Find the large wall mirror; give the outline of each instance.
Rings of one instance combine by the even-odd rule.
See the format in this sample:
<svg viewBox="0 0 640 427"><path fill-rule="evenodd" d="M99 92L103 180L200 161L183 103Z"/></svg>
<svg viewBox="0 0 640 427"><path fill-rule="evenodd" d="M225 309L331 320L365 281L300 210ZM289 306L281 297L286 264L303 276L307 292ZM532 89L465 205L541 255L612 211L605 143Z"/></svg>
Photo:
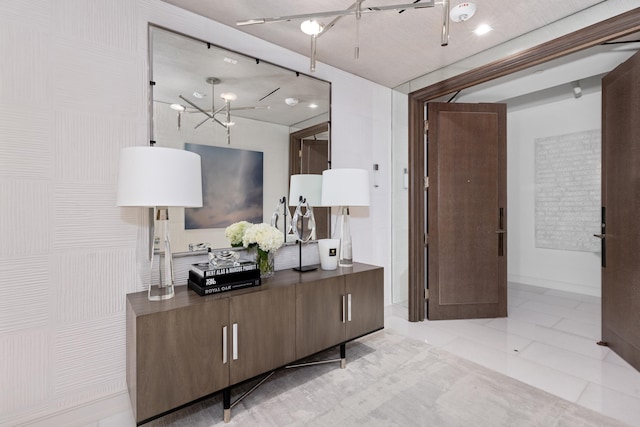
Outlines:
<svg viewBox="0 0 640 427"><path fill-rule="evenodd" d="M240 220L269 223L276 210L290 218L291 208L280 203L285 196L289 205L289 176L294 173L318 173L317 169L304 171L299 165L314 163L320 170L327 169L330 156L330 112L331 84L325 81L217 46L213 43L196 39L155 26L149 26L151 98L150 125L151 138L157 146L186 149L202 155L204 208L193 209L170 208L170 231L174 253L187 252L207 247L224 248L230 246L223 233L227 225ZM292 152L301 138L320 150L306 150L302 161L294 162L299 153ZM287 226L280 218L278 226L285 234L287 243L295 243L295 237L286 234ZM314 142L325 141L324 145Z"/></svg>

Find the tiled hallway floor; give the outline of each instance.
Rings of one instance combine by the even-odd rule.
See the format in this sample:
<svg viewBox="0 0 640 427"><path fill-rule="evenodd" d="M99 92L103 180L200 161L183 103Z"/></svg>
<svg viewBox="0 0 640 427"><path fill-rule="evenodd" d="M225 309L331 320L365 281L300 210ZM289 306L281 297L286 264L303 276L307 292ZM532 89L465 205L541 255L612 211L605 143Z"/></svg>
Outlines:
<svg viewBox="0 0 640 427"><path fill-rule="evenodd" d="M398 305L388 308L385 319L385 328L419 339L462 357L563 398L622 421L634 426L640 426L640 373L607 348L596 345L600 338L600 298L530 286L509 283L508 318L463 320L408 322L406 309Z"/></svg>

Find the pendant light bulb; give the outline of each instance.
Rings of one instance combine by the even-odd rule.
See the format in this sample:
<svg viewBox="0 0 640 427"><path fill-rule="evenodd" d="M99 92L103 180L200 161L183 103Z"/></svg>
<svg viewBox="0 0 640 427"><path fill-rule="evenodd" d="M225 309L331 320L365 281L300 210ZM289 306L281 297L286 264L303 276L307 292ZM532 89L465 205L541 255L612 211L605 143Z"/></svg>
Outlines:
<svg viewBox="0 0 640 427"><path fill-rule="evenodd" d="M237 98L236 94L232 93L223 93L219 96L226 101L235 101Z"/></svg>
<svg viewBox="0 0 640 427"><path fill-rule="evenodd" d="M308 35L314 36L315 35L316 36L322 32L324 28L325 27L316 20L307 20L303 22L302 22L300 26L302 32L303 32Z"/></svg>

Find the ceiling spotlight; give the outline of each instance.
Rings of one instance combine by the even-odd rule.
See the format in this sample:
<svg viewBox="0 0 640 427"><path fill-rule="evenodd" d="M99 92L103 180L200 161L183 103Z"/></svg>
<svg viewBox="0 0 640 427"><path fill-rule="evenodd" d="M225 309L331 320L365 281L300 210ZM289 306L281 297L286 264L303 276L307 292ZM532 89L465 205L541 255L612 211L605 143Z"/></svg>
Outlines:
<svg viewBox="0 0 640 427"><path fill-rule="evenodd" d="M235 101L237 98L236 94L232 93L228 92L230 93L223 93L219 96L226 101Z"/></svg>
<svg viewBox="0 0 640 427"><path fill-rule="evenodd" d="M324 28L324 26L317 21L315 20L306 20L301 23L300 27L302 31L303 32L308 35L312 36L316 36L322 32Z"/></svg>
<svg viewBox="0 0 640 427"><path fill-rule="evenodd" d="M175 103L170 105L170 108L176 111L181 112L185 111L186 108L183 105Z"/></svg>
<svg viewBox="0 0 640 427"><path fill-rule="evenodd" d="M465 2L466 3L461 3L453 7L450 12L450 17L452 21L457 22L463 22L468 20L474 15L476 11L476 7L475 3Z"/></svg>
<svg viewBox="0 0 640 427"><path fill-rule="evenodd" d="M288 106L294 106L298 104L299 100L296 98L287 98L286 97L285 102Z"/></svg>

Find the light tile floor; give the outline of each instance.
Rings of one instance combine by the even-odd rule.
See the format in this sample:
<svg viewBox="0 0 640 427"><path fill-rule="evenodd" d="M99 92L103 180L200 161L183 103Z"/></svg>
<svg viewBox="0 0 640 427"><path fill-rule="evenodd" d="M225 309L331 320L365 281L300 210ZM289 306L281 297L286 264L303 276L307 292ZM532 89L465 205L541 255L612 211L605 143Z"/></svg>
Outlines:
<svg viewBox="0 0 640 427"><path fill-rule="evenodd" d="M510 283L508 291L508 318L409 322L406 308L396 305L387 309L385 319L385 328L426 342L462 357L563 398L634 426L640 426L640 373L606 347L599 347L601 310L600 298L530 286Z"/></svg>

